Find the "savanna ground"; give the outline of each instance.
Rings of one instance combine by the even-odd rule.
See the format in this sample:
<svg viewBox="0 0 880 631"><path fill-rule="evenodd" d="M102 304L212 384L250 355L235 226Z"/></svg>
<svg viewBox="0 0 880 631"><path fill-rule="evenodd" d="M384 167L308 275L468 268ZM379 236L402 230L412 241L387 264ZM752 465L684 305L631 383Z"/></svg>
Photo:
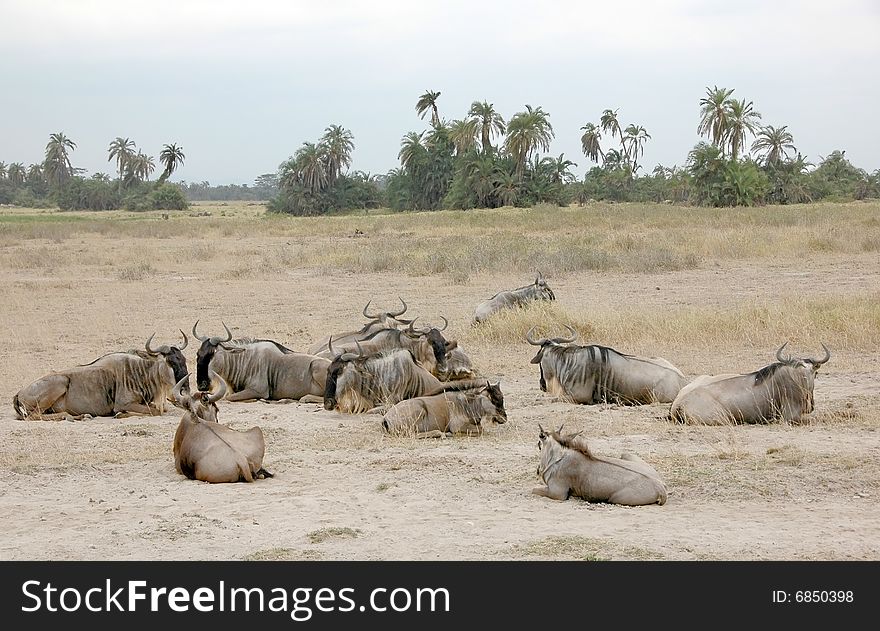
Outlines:
<svg viewBox="0 0 880 631"><path fill-rule="evenodd" d="M0 307L5 337L0 363L0 559L359 559L880 560L880 202L745 209L715 209L625 204L315 218L266 217L260 204L201 204L181 213L66 213L20 209L0 209ZM221 420L237 428L261 425L268 441L264 464L276 477L251 484L212 485L186 480L174 471L170 444L181 413L172 407L164 416L53 422L15 421L10 400L18 389L48 372L88 362L107 351L140 347L153 331L160 343L173 343L200 318L200 333L221 334L223 320L235 334L270 337L301 350L324 335L360 327L364 303L394 309L400 295L422 322L449 318L448 337L458 339L484 376L500 379L510 420L478 438L423 440L383 435L376 415L346 416L301 403L221 403ZM555 401L540 391L525 332L536 323L546 335L563 330L563 322L576 326L582 343L600 343L628 353L664 356L688 374L751 371L770 363L783 341L795 355L819 355L823 341L834 353L816 380L816 411L797 425L703 427L674 425L663 418L668 406L578 406ZM529 493L536 484L538 424L583 431L599 454L633 451L655 466L670 490L667 505L635 508L549 500ZM556 304L505 315L478 329L469 325L474 306L497 291L529 283L540 268L558 297ZM184 350L194 371L196 342Z"/></svg>

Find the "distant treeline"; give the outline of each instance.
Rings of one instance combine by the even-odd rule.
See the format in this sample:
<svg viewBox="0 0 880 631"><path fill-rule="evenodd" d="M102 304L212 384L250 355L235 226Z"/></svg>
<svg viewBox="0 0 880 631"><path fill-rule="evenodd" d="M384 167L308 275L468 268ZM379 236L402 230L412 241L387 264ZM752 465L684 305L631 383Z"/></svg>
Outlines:
<svg viewBox="0 0 880 631"><path fill-rule="evenodd" d="M211 185L208 181L192 182L181 181L179 185L189 201L266 201L276 196L278 191L278 174L265 174L256 178L253 187L246 184Z"/></svg>

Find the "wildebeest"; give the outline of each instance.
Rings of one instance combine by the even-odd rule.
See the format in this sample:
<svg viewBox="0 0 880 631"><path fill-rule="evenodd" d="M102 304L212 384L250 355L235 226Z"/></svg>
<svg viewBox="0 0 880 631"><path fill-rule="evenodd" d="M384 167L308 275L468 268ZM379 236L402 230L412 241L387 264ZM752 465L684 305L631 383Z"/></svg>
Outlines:
<svg viewBox="0 0 880 631"><path fill-rule="evenodd" d="M226 386L222 379L215 379L220 383L215 393L200 391L190 395L187 376L175 385L173 393L175 403L185 411L176 430L173 442L173 453L176 471L188 478L213 483L251 482L255 480L273 476L261 466L265 451L265 441L261 428L254 427L246 431L239 431L218 423L218 408L216 404L225 394Z"/></svg>
<svg viewBox="0 0 880 631"><path fill-rule="evenodd" d="M181 331L185 341L181 347L164 345L154 349L151 345L154 335L147 339L144 349L108 353L88 364L45 375L19 391L13 398L13 406L17 418L28 420L62 420L67 417L80 419L89 416L162 415L165 411L166 403L177 381L188 374L186 360L182 353L188 342L186 335Z"/></svg>
<svg viewBox="0 0 880 631"><path fill-rule="evenodd" d="M798 422L803 414L811 413L814 408L813 390L815 378L820 367L830 359L831 355L827 347L822 344L825 354L822 359L784 357L782 353L787 343L776 352L777 361L757 371L742 375L729 374L700 376L683 388L670 407L670 418L682 422L712 425L747 423L766 423L778 420Z"/></svg>
<svg viewBox="0 0 880 631"><path fill-rule="evenodd" d="M362 341L372 334L385 329L394 329L410 324L411 320L400 318L407 309L407 305L403 299L398 297L403 306L402 310L396 311L377 312L373 314L367 312L372 301L369 301L363 310L363 314L369 321L359 330L334 334L323 339L309 348L309 353L315 355L323 355L328 352L331 338L338 348L358 340Z"/></svg>
<svg viewBox="0 0 880 631"><path fill-rule="evenodd" d="M210 385L209 370L216 372L228 385L230 391L226 400L233 401L301 399L310 396L317 400L323 398L326 376L330 360L309 354L296 352L272 340L245 338L234 339L224 323L227 335L210 337L197 334L197 320L193 327L193 333L202 343L197 353L196 376L199 389L206 390Z"/></svg>
<svg viewBox="0 0 880 631"><path fill-rule="evenodd" d="M522 307L534 301L546 300L551 301L556 299L555 294L549 286L539 270L534 283L516 289L502 291L496 294L476 307L473 319L474 323L482 323L495 313L504 309L510 309Z"/></svg>
<svg viewBox="0 0 880 631"><path fill-rule="evenodd" d="M670 403L687 382L686 377L674 366L663 358L626 355L607 347L595 345L582 346L569 344L575 341L577 334L574 329L566 325L570 336L536 340L532 337L533 327L527 333L527 342L540 348L531 363L540 365L540 384L541 390L575 403L590 404L609 402L624 404Z"/></svg>
<svg viewBox="0 0 880 631"><path fill-rule="evenodd" d="M663 505L667 499L667 489L656 470L635 454L625 453L619 458L598 456L591 452L586 441L577 434L561 435L562 428L554 432L547 432L540 426L538 446L542 456L536 472L545 484L533 489L532 493L558 500L566 500L571 495L593 502L602 502L632 506L656 504Z"/></svg>
<svg viewBox="0 0 880 631"><path fill-rule="evenodd" d="M439 378L449 373L447 360L457 347L457 341L448 341L441 333L449 325L445 317L441 316L444 322L443 328L428 326L414 329L415 318L410 322L406 329L384 329L375 331L361 339L339 344L335 338L328 341L328 349L317 355L331 360L342 352L358 352L366 354L376 354L402 348L411 351L415 359L420 365ZM473 374L466 372L468 363L457 356L455 362L456 378L468 378Z"/></svg>
<svg viewBox="0 0 880 631"><path fill-rule="evenodd" d="M342 412L352 414L377 411L406 399L437 394L447 391L478 388L485 384L485 380L460 380L443 382L417 363L411 351L403 349L397 349L386 353L372 354L345 352L337 355L328 369L324 399L324 407L328 410L337 409Z"/></svg>
<svg viewBox="0 0 880 631"><path fill-rule="evenodd" d="M486 381L482 388L460 392L446 392L437 395L407 399L396 404L385 413L383 420L383 427L386 432L394 434L414 434L419 438L437 437L459 435L477 436L482 434L485 426L491 422L502 424L508 420L499 383L493 384Z"/></svg>

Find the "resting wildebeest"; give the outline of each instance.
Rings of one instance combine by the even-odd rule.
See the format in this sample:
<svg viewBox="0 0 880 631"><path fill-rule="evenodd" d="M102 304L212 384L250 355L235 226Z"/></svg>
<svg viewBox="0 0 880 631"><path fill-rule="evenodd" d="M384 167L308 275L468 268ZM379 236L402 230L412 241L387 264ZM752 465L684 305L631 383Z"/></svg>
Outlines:
<svg viewBox="0 0 880 631"><path fill-rule="evenodd" d="M441 316L444 322L443 327L438 329L432 326L422 327L418 330L414 329L415 319L411 321L406 329L388 329L378 330L361 339L339 344L335 338L328 339L328 348L317 355L331 360L339 354L346 352L357 352L365 354L375 354L400 349L410 350L416 361L435 376L440 378L450 374L447 360L457 347L457 341L447 341L441 333L448 325L446 318ZM456 355L454 363L455 378L468 378L474 375L469 369L469 358Z"/></svg>
<svg viewBox="0 0 880 631"><path fill-rule="evenodd" d="M242 432L218 423L218 408L216 402L222 398L226 391L225 383L218 376L219 386L216 393L198 391L193 396L189 392L189 375L176 384L173 393L175 403L185 411L176 430L173 442L173 452L176 470L187 478L213 483L236 482L243 481L247 482L273 476L261 467L265 449L264 435L258 426Z"/></svg>
<svg viewBox="0 0 880 631"><path fill-rule="evenodd" d="M670 407L670 418L682 422L712 425L748 423L767 423L778 419L797 423L803 414L811 413L814 408L813 394L815 378L820 367L830 359L831 355L827 347L822 344L826 355L821 359L783 357L782 352L787 343L776 352L777 361L757 371L742 375L725 374L712 376L702 375L683 388Z"/></svg>
<svg viewBox="0 0 880 631"><path fill-rule="evenodd" d="M419 438L451 436L459 434L477 436L482 434L484 426L491 422L502 424L507 421L503 398L499 383L492 384L487 381L481 388L460 392L446 392L437 395L407 399L396 404L384 414L383 427L386 432L396 434L414 434Z"/></svg>
<svg viewBox="0 0 880 631"><path fill-rule="evenodd" d="M668 361L662 358L625 355L613 349L596 345L583 346L575 345L565 346L576 339L577 333L570 327L566 325L571 337L543 338L536 340L532 337L533 327L527 333L527 342L540 348L531 363L540 365L540 384L541 390L575 403L592 404L606 402L629 404L671 403L687 381L686 377Z"/></svg>
<svg viewBox="0 0 880 631"><path fill-rule="evenodd" d="M324 399L324 407L328 410L336 409L344 413L355 414L365 412L375 412L406 399L437 394L447 391L479 388L485 384L485 380L460 380L443 382L417 363L411 351L403 349L396 349L386 353L372 354L345 352L337 355L328 369Z"/></svg>
<svg viewBox="0 0 880 631"><path fill-rule="evenodd" d="M363 341L367 337L376 332L386 329L395 329L399 327L408 325L412 320L399 318L407 309L407 305L403 299L398 297L404 307L398 312L389 311L372 314L368 313L368 309L372 301L369 301L363 310L363 315L369 320L361 329L331 335L312 346L309 350L309 354L320 355L328 352L330 340L336 341L337 347L359 340Z"/></svg>
<svg viewBox="0 0 880 631"><path fill-rule="evenodd" d="M556 432L547 432L540 426L538 446L542 456L536 472L546 485L533 488L533 493L557 500L567 500L570 494L590 502L602 502L633 506L656 504L663 505L667 499L667 489L656 470L635 454L625 453L619 458L597 456L591 452L586 441L577 434L561 435L561 426Z"/></svg>
<svg viewBox="0 0 880 631"><path fill-rule="evenodd" d="M12 399L17 418L28 420L62 420L67 417L80 419L89 416L162 415L166 410L165 404L176 382L188 374L186 360L181 351L189 342L181 330L185 342L181 347L164 345L154 349L151 345L153 334L146 342L144 349L109 353L88 364L48 374L20 390Z"/></svg>
<svg viewBox="0 0 880 631"><path fill-rule="evenodd" d="M555 295L547 283L539 270L534 283L516 289L502 291L477 306L474 315L474 323L481 323L497 312L504 309L510 309L522 307L534 301L545 300L552 301L556 299Z"/></svg>
<svg viewBox="0 0 880 631"><path fill-rule="evenodd" d="M218 336L211 337L198 335L195 322L192 333L202 342L197 354L196 376L199 389L206 390L210 385L209 370L216 372L228 385L230 392L226 400L235 401L301 399L310 395L316 401L323 398L327 369L331 362L327 359L294 351L272 340L241 338L234 340L228 328L223 324L227 334L225 338Z"/></svg>

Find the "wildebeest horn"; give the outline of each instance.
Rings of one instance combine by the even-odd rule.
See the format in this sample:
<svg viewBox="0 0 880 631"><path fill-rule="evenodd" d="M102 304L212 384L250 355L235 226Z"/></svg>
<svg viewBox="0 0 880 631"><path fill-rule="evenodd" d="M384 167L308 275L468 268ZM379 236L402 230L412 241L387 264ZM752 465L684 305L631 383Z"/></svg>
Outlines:
<svg viewBox="0 0 880 631"><path fill-rule="evenodd" d="M377 319L379 316L379 314L372 315L367 313L367 309L368 309L372 301L370 300L365 306L362 313L363 313L364 317L368 318L369 319Z"/></svg>
<svg viewBox="0 0 880 631"><path fill-rule="evenodd" d="M444 322L444 323L443 327L438 329L438 331L444 331L448 326L448 321L443 315L439 316Z"/></svg>
<svg viewBox="0 0 880 631"><path fill-rule="evenodd" d="M197 332L196 328L199 321L198 319L194 324L192 331L193 335L198 339L203 342L207 340L209 336L200 336Z"/></svg>
<svg viewBox="0 0 880 631"><path fill-rule="evenodd" d="M162 345L156 349L151 348L151 342L155 334L154 332L147 340L145 345L146 351L154 355L159 354L168 354L170 351L170 347L166 345Z"/></svg>
<svg viewBox="0 0 880 631"><path fill-rule="evenodd" d="M225 381L214 371L210 371L211 377L219 382L219 387L217 391L207 398L206 403L214 403L221 399L225 396L227 389Z"/></svg>
<svg viewBox="0 0 880 631"><path fill-rule="evenodd" d="M408 326L404 333L409 337L414 339L418 338L420 334L414 330L413 326L415 321L419 318L415 318L410 321Z"/></svg>
<svg viewBox="0 0 880 631"><path fill-rule="evenodd" d="M358 350L358 357L362 357L364 356L364 352L358 340L356 338L355 343Z"/></svg>
<svg viewBox="0 0 880 631"><path fill-rule="evenodd" d="M546 435L546 432L540 423L538 425L539 427L540 435Z"/></svg>
<svg viewBox="0 0 880 631"><path fill-rule="evenodd" d="M336 354L333 350L332 345L332 334L328 339L328 351L330 352L331 356L336 356Z"/></svg>
<svg viewBox="0 0 880 631"><path fill-rule="evenodd" d="M218 336L211 338L211 342L215 344L221 342L228 342L232 340L232 334L228 327L224 323L220 322L224 325L223 326L226 331L227 335L226 339L222 339Z"/></svg>
<svg viewBox="0 0 880 631"><path fill-rule="evenodd" d="M788 360L789 362L791 358L790 355L787 359L782 357L782 352L786 346L787 346L788 342L786 342L777 350L776 355L776 359L781 362L786 363Z"/></svg>
<svg viewBox="0 0 880 631"><path fill-rule="evenodd" d="M556 341L560 343L568 343L573 342L577 339L578 335L575 329L568 325L564 325L568 330L571 337L569 338L556 338Z"/></svg>
<svg viewBox="0 0 880 631"><path fill-rule="evenodd" d="M542 346L548 341L547 338L541 338L540 340L536 340L532 337L532 333L536 327L534 326L527 331L526 338L529 344L538 346Z"/></svg>
<svg viewBox="0 0 880 631"><path fill-rule="evenodd" d="M822 346L825 352L825 357L820 360L812 360L813 366L819 366L827 362L831 357L830 351L824 343L821 343Z"/></svg>
<svg viewBox="0 0 880 631"><path fill-rule="evenodd" d="M396 312L388 312L388 316L389 315L396 318L406 312L407 308L407 305L403 299L399 295L399 299L403 306L403 310Z"/></svg>
<svg viewBox="0 0 880 631"><path fill-rule="evenodd" d="M189 374L179 380L175 386L173 390L173 394L174 400L183 405L183 391L185 390L188 396L189 390Z"/></svg>
<svg viewBox="0 0 880 631"><path fill-rule="evenodd" d="M179 346L178 345L178 350L183 350L187 347L188 343L188 338L186 334L180 329L179 330L182 335L184 340L183 345Z"/></svg>

